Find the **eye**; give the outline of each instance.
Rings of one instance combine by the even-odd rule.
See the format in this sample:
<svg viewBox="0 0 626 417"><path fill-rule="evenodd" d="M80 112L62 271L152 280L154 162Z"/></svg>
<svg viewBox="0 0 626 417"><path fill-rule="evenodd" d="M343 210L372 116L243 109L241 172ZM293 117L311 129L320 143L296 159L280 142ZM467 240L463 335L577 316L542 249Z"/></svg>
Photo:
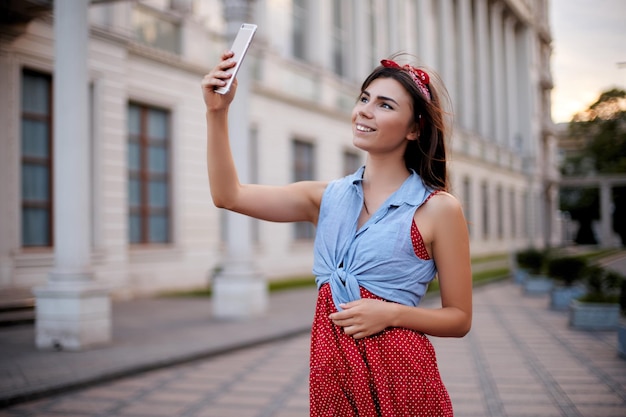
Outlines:
<svg viewBox="0 0 626 417"><path fill-rule="evenodd" d="M393 108L392 106L385 102L383 102L381 103L381 107L383 107L383 108L392 110Z"/></svg>
<svg viewBox="0 0 626 417"><path fill-rule="evenodd" d="M368 98L366 95L362 95L360 96L358 101L362 103L367 103L369 99Z"/></svg>

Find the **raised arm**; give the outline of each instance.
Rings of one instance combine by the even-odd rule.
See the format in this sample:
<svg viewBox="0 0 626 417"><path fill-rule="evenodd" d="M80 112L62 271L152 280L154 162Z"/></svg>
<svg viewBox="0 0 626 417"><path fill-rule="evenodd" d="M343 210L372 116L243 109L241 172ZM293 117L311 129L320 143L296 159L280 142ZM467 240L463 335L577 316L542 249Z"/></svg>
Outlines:
<svg viewBox="0 0 626 417"><path fill-rule="evenodd" d="M229 92L224 95L214 92L214 88L225 84L224 80L231 76L225 71L235 65L232 52L225 52L219 64L204 77L201 84L206 108L207 136L207 167L212 198L216 206L265 220L281 222L300 221L309 221L316 224L322 195L327 183L312 181L299 182L283 186L268 186L252 184L240 184L229 143L228 122L228 111L237 89L237 81L234 81Z"/></svg>

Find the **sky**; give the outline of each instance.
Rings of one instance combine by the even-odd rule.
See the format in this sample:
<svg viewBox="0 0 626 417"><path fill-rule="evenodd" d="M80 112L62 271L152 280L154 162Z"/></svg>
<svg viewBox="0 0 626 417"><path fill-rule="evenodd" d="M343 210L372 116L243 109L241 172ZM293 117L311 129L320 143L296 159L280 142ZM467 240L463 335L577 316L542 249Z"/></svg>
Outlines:
<svg viewBox="0 0 626 417"><path fill-rule="evenodd" d="M552 118L555 123L569 122L574 114L585 109L596 100L602 92L614 87L626 89L626 0L550 0L550 17L553 45L551 64L554 87L552 91Z"/></svg>

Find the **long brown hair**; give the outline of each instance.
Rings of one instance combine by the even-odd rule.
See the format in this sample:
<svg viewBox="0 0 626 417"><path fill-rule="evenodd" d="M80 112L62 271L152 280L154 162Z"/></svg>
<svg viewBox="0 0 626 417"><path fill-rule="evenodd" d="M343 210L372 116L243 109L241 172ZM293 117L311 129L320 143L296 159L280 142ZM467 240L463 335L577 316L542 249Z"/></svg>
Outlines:
<svg viewBox="0 0 626 417"><path fill-rule="evenodd" d="M426 71L431 79L428 87L430 94L430 99L424 96L408 72L402 69L379 66L365 79L361 87L361 92L365 91L372 81L378 78L391 78L399 82L412 97L413 105L413 118L419 129L419 137L415 140L409 141L404 154L404 159L407 169L415 170L420 176L426 185L436 190L446 191L448 187L445 144L447 131L446 114L441 103L438 88L447 97L445 89L436 74L430 70ZM433 84L440 84L436 89Z"/></svg>

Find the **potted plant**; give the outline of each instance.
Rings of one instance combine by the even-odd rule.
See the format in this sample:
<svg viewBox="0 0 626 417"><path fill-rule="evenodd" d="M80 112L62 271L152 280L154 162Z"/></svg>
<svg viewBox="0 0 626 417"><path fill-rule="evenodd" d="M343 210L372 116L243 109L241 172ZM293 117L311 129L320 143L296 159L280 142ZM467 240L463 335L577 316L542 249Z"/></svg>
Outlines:
<svg viewBox="0 0 626 417"><path fill-rule="evenodd" d="M512 263L513 274L514 282L517 284L522 284L525 280L528 275L528 272L530 267L527 252L529 250L517 251L519 252L514 253Z"/></svg>
<svg viewBox="0 0 626 417"><path fill-rule="evenodd" d="M552 287L553 283L549 278L542 274L546 260L546 252L534 248L530 248L517 253L517 261L519 266L528 273L522 283L524 293L530 295L540 295L548 293Z"/></svg>
<svg viewBox="0 0 626 417"><path fill-rule="evenodd" d="M547 260L547 272L549 277L554 281L554 285L550 293L550 308L554 310L567 310L572 300L580 297L585 294L585 287L579 284L588 266L587 260L583 257L571 256L560 256Z"/></svg>
<svg viewBox="0 0 626 417"><path fill-rule="evenodd" d="M619 324L620 314L619 294L624 277L620 274L597 265L591 265L585 269L585 276L587 291L585 295L572 301L570 305L570 310L569 323L571 327L579 329L590 330L616 330Z"/></svg>
<svg viewBox="0 0 626 417"><path fill-rule="evenodd" d="M623 279L621 285L621 289L619 302L621 311L622 319L619 324L618 329L618 353L620 357L626 359L626 320L625 322L626 314L626 279Z"/></svg>

